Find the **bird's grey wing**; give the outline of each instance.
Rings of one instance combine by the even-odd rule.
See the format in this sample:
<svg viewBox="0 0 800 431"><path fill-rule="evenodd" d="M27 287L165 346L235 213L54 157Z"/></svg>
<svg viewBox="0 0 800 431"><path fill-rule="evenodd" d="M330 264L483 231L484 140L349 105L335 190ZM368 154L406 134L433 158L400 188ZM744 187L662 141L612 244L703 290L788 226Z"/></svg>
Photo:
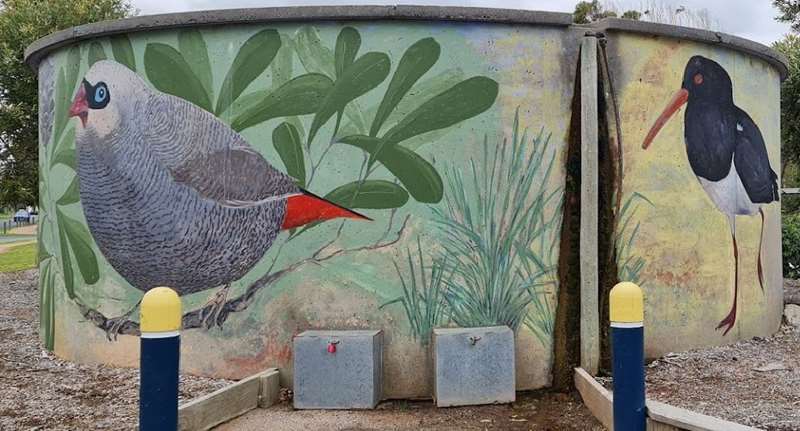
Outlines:
<svg viewBox="0 0 800 431"><path fill-rule="evenodd" d="M292 178L272 166L237 133L212 114L180 98L154 91L146 107L146 121L140 124L149 148L161 165L166 168L177 182L189 186L205 198L216 200L227 205L252 205L260 202L300 191Z"/></svg>
<svg viewBox="0 0 800 431"><path fill-rule="evenodd" d="M189 186L205 198L214 200L226 206L247 206L259 204L276 199L280 199L300 192L299 188L288 175L281 173L271 166L260 154L248 149L229 149L199 156L187 161L171 172L177 183Z"/></svg>
<svg viewBox="0 0 800 431"><path fill-rule="evenodd" d="M747 113L736 107L736 147L734 155L734 162L739 176L750 200L754 203L768 203L779 200L779 191L776 174L770 165L767 150L761 133L757 126Z"/></svg>

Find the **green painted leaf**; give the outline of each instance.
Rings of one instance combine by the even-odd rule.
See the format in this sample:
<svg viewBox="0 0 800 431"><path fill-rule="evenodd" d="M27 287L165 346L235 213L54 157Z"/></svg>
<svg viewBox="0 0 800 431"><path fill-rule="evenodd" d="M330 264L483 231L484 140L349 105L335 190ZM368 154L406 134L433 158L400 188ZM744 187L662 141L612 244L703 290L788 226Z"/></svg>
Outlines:
<svg viewBox="0 0 800 431"><path fill-rule="evenodd" d="M37 263L41 266L42 262L51 257L52 257L51 253L47 250L46 241L42 240L46 237L44 230L47 226L50 226L50 224L44 222L43 211L41 211L41 204L40 206L40 217L39 221L37 237L43 239L37 241Z"/></svg>
<svg viewBox="0 0 800 431"><path fill-rule="evenodd" d="M213 99L213 81L211 67L208 55L207 46L200 31L196 29L183 29L178 34L178 44L179 50L185 60L202 85L210 99Z"/></svg>
<svg viewBox="0 0 800 431"><path fill-rule="evenodd" d="M381 139L362 135L353 135L340 139L340 142L360 148L373 156L395 176L399 179L408 191L417 201L427 203L438 203L443 197L443 187L442 180L434 166L412 151L398 145L382 145Z"/></svg>
<svg viewBox="0 0 800 431"><path fill-rule="evenodd" d="M215 113L223 113L237 97L238 98L248 85L262 73L272 62L281 46L280 36L276 30L269 29L258 32L248 39L239 50L222 84L218 98Z"/></svg>
<svg viewBox="0 0 800 431"><path fill-rule="evenodd" d="M79 222L67 217L57 208L60 231L64 232L73 251L81 274L85 282L90 285L96 283L99 279L99 269L96 256L91 245L92 242L91 235L84 225Z"/></svg>
<svg viewBox="0 0 800 431"><path fill-rule="evenodd" d="M306 74L294 78L271 93L261 92L262 97L260 102L248 108L234 119L231 127L238 132L273 118L310 114L316 112L322 102L333 86L333 82L325 75L317 74Z"/></svg>
<svg viewBox="0 0 800 431"><path fill-rule="evenodd" d="M112 36L110 40L112 51L115 61L119 62L127 67L132 71L136 71L136 66L135 57L132 45L128 36L123 34L123 35Z"/></svg>
<svg viewBox="0 0 800 431"><path fill-rule="evenodd" d="M336 77L334 56L330 49L323 45L318 32L314 27L306 26L301 28L296 32L294 46L301 63L308 73L320 73L332 78Z"/></svg>
<svg viewBox="0 0 800 431"><path fill-rule="evenodd" d="M409 113L413 111L429 99L431 95L435 95L443 92L464 80L464 72L459 68L451 68L438 73L430 77L420 79L407 93L405 97L400 100L395 109L391 111L381 128L390 128L399 122ZM379 107L379 102L364 110L364 115L370 118L374 118ZM351 134L368 134L368 132L348 133ZM407 143L403 143L407 148L411 148Z"/></svg>
<svg viewBox="0 0 800 431"><path fill-rule="evenodd" d="M76 153L73 145L75 138L75 129L71 126L63 135L57 144L54 151L54 155L50 163L51 168L60 163L71 168L72 170L76 170Z"/></svg>
<svg viewBox="0 0 800 431"><path fill-rule="evenodd" d="M70 103L70 99L71 95L66 83L65 70L61 68L56 79L54 107L53 132L53 138L55 142L58 142L65 127L68 119L68 111Z"/></svg>
<svg viewBox="0 0 800 431"><path fill-rule="evenodd" d="M275 58L270 66L272 77L272 87L277 88L290 80L293 73L293 67L294 53L293 40L288 36L284 34L281 34L281 47L278 51Z"/></svg>
<svg viewBox="0 0 800 431"><path fill-rule="evenodd" d="M95 63L102 60L106 60L107 58L105 51L101 43L96 41L89 44L88 55L88 66L91 67Z"/></svg>
<svg viewBox="0 0 800 431"><path fill-rule="evenodd" d="M438 43L432 38L426 38L418 41L407 49L400 61L374 118L370 131L370 136L376 136L389 115L397 106L400 101L417 81L438 61L441 49Z"/></svg>
<svg viewBox="0 0 800 431"><path fill-rule="evenodd" d="M71 99L80 80L78 76L81 65L80 45L74 45L68 50L66 63L65 65L66 71L65 80L67 87L68 98Z"/></svg>
<svg viewBox="0 0 800 431"><path fill-rule="evenodd" d="M376 87L387 78L390 68L390 60L387 54L375 52L365 54L348 67L336 81L313 119L309 134L308 143L312 142L317 132L334 114L343 110L348 103Z"/></svg>
<svg viewBox="0 0 800 431"><path fill-rule="evenodd" d="M63 214L57 210L59 230L59 234L60 254L63 278L65 289L69 298L72 299L75 297L74 288L74 277L67 237L65 231L62 221L64 218Z"/></svg>
<svg viewBox="0 0 800 431"><path fill-rule="evenodd" d="M192 71L189 65L178 51L169 45L158 43L151 43L146 46L144 57L144 64L146 75L155 88L163 92L180 97L210 112L211 108L211 101L200 80Z"/></svg>
<svg viewBox="0 0 800 431"><path fill-rule="evenodd" d="M433 97L421 105L388 131L383 137L387 144L395 144L409 138L423 133L448 127L482 113L491 107L498 94L498 82L486 77L478 76L466 80Z"/></svg>
<svg viewBox="0 0 800 431"><path fill-rule="evenodd" d="M407 202L409 197L408 193L404 188L397 184L389 181L381 180L366 180L362 182L356 181L338 187L326 195L325 198L339 205L349 208L378 209L389 209L402 207Z"/></svg>
<svg viewBox="0 0 800 431"><path fill-rule="evenodd" d="M304 156L302 144L299 133L293 125L287 122L284 122L275 128L272 135L273 145L287 170L288 175L295 178L299 187L305 187L306 176Z"/></svg>
<svg viewBox="0 0 800 431"><path fill-rule="evenodd" d="M79 176L75 175L67 189L57 201L57 204L62 206L67 205L78 202L80 200L79 193L78 177Z"/></svg>
<svg viewBox="0 0 800 431"><path fill-rule="evenodd" d="M340 32L337 38L334 57L335 57L335 71L337 77L341 77L346 68L350 66L355 59L361 44L361 38L358 31L351 27L345 27Z"/></svg>
<svg viewBox="0 0 800 431"><path fill-rule="evenodd" d="M359 101L351 101L345 108L344 112L344 116L348 119L357 132L355 134L367 134L367 124L363 110L358 102Z"/></svg>
<svg viewBox="0 0 800 431"><path fill-rule="evenodd" d="M40 285L40 332L43 343L46 349L52 351L54 347L55 301L54 294L54 280L52 274L52 262L46 262L43 268L39 283Z"/></svg>

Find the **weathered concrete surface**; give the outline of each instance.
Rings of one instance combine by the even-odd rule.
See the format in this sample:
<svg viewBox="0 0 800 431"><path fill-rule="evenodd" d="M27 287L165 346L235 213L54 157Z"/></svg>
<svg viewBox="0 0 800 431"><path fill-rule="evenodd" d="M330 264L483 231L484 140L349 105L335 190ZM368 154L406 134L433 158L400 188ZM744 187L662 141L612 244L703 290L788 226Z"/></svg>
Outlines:
<svg viewBox="0 0 800 431"><path fill-rule="evenodd" d="M294 407L298 409L363 409L374 408L382 398L382 360L383 339L381 331L352 330L348 331L306 331L294 338Z"/></svg>
<svg viewBox="0 0 800 431"><path fill-rule="evenodd" d="M435 400L438 407L514 402L515 398L515 372L514 335L510 328L504 326L481 328L457 328L435 329L434 334Z"/></svg>
<svg viewBox="0 0 800 431"><path fill-rule="evenodd" d="M483 22L538 25L569 26L572 22L571 14L554 12L491 8L402 5L381 6L366 5L362 6L312 6L230 9L149 15L119 20L106 21L74 27L57 32L36 41L25 50L25 61L35 69L44 56L51 51L68 44L87 39L118 34L146 31L172 29L186 27L308 21L337 21L408 20Z"/></svg>
<svg viewBox="0 0 800 431"><path fill-rule="evenodd" d="M580 61L581 75L581 185L580 200L581 204L580 227L581 321L581 366L590 373L596 374L599 365L600 347L598 303L598 222L599 200L598 155L598 88L597 37L587 36L582 39Z"/></svg>

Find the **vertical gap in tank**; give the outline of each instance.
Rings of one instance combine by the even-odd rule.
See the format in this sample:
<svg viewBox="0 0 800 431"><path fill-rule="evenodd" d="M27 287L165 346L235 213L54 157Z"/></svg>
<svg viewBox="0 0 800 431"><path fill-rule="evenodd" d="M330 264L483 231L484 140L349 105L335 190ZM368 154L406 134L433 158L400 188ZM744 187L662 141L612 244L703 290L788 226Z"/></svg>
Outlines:
<svg viewBox="0 0 800 431"><path fill-rule="evenodd" d="M600 369L606 371L610 374L611 365L609 331L609 308L608 301L611 288L619 281L616 255L615 238L617 195L621 190L614 190L618 187L617 176L618 158L617 141L618 137L612 133L609 119L616 107L609 105L609 70L606 69L603 56L598 48L598 51L598 159L598 296L600 335ZM602 42L597 45L602 46Z"/></svg>
<svg viewBox="0 0 800 431"><path fill-rule="evenodd" d="M553 334L554 339L553 366L553 389L566 392L572 389L574 368L578 366L580 359L580 242L579 236L580 226L581 148L581 95L580 54L578 52L573 95L571 106L571 117L568 132L564 200L558 266L558 276L559 284L555 324Z"/></svg>

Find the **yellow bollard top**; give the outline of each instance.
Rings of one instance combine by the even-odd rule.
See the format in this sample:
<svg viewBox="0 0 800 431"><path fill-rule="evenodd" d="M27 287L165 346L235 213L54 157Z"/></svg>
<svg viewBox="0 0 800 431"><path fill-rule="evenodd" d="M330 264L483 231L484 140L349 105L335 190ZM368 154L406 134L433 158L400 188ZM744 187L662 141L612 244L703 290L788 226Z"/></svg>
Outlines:
<svg viewBox="0 0 800 431"><path fill-rule="evenodd" d="M610 322L633 323L642 322L644 315L643 308L644 306L642 289L636 284L629 282L620 282L613 287L610 293Z"/></svg>
<svg viewBox="0 0 800 431"><path fill-rule="evenodd" d="M156 287L146 292L141 302L140 317L140 332L163 332L176 331L180 329L182 317L181 300L175 291L167 287Z"/></svg>

